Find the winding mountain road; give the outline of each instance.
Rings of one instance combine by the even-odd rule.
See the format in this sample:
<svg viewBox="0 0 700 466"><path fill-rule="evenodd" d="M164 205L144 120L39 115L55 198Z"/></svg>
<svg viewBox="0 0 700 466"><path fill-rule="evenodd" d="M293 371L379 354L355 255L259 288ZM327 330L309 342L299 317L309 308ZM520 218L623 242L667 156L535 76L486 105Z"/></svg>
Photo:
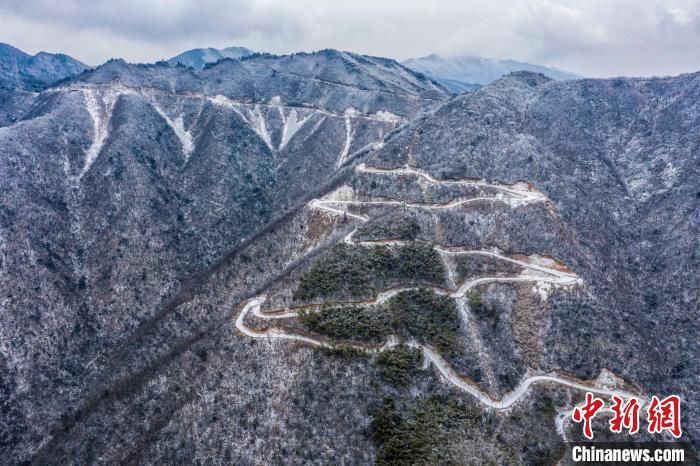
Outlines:
<svg viewBox="0 0 700 466"><path fill-rule="evenodd" d="M519 197L523 200L532 202L535 201L543 201L547 199L543 193L537 190L530 184L523 182L518 182L512 185L507 185L499 183L490 183L485 180L474 180L470 179L456 180L439 180L435 178L429 173L423 170L408 166L392 169L386 169L374 167L369 167L364 163L357 165L357 171L363 173L369 173L385 175L408 175L420 177L432 184L473 186L490 188Z"/></svg>
<svg viewBox="0 0 700 466"><path fill-rule="evenodd" d="M478 387L476 383L460 375L431 347L410 339L406 345L421 350L427 361L434 365L443 378L452 385L474 397L485 406L499 410L509 409L526 394L533 385L550 383L603 396L618 396L624 399L641 398L632 392L603 385L600 380L585 381L554 374L536 374L524 378L516 388L499 399L494 399ZM365 222L369 220L367 216L356 214L335 207L341 205L369 205L384 204L423 208L450 208L475 200L487 199L506 202L513 200L526 203L546 200L545 196L524 183L508 186L487 183L483 181L460 180L440 181L425 172L409 167L390 170L386 169L370 168L361 163L357 171L387 175L399 174L419 176L432 183L473 184L501 190L505 196L490 198L473 198L450 202L446 204L413 204L396 201L368 201L341 199L317 199L310 202L309 207ZM577 275L552 259L537 256L531 261L519 260L491 251L438 246L434 249L443 256L468 255L480 255L517 264L523 268L521 275L510 277L489 276L467 280L454 290L429 286L434 292L462 301L469 290L478 285L493 282L511 283L524 282L543 282L561 286L570 286L583 283ZM238 315L234 325L240 332L252 338L261 339L293 340L319 347L333 348L338 345L331 342L282 330L273 326L262 330L252 329L246 325L245 320L250 313L258 319L271 321L296 318L301 307L264 312L260 308L268 297L264 294L247 301ZM410 242L401 240L355 241L356 228L342 239L349 244L366 246L373 245L402 246ZM372 300L353 303L367 305L381 305L399 293L417 288L417 286L395 288L381 292ZM392 335L381 347L366 345L349 345L370 352L381 352L398 344L398 339ZM460 309L460 316L464 320L469 309ZM320 309L321 305L303 306L303 309Z"/></svg>
<svg viewBox="0 0 700 466"><path fill-rule="evenodd" d="M406 344L411 347L421 350L426 360L433 364L445 380L459 389L471 395L484 405L494 409L503 410L510 408L526 394L532 385L536 384L553 383L577 390L590 392L602 396L618 396L624 399L639 398L638 395L625 390L597 386L594 381L583 381L567 378L553 374L534 375L524 378L513 391L503 396L500 400L494 399L477 387L475 383L457 374L443 358L433 348L410 339ZM270 328L263 330L255 330L245 326L245 318L252 311L257 318L268 319L293 318L297 316L296 312L290 312L273 316L260 311L260 307L267 297L262 295L248 301L239 314L235 323L237 329L249 337L259 339L284 339L298 341L319 347L333 348L335 345L313 338L280 330L276 328ZM395 346L398 341L394 338L390 338L385 344L378 348L366 347L359 345L350 345L373 353L380 352Z"/></svg>

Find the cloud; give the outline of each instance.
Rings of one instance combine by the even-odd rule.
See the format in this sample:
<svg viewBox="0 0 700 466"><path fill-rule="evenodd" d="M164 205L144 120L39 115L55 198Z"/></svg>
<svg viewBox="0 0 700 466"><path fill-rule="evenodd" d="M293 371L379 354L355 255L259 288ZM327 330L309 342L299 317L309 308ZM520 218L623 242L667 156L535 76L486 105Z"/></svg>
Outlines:
<svg viewBox="0 0 700 466"><path fill-rule="evenodd" d="M700 1L687 1L589 0L585 2L568 2L538 1L532 3L528 17L513 25L524 44L528 44L527 56L532 60L553 63L568 69L580 69L591 75L665 75L696 70L700 69L700 55L696 52L700 43Z"/></svg>
<svg viewBox="0 0 700 466"><path fill-rule="evenodd" d="M246 0L206 0L200 1L178 0L122 0L118 2L105 0L68 0L60 2L44 0L5 0L1 8L9 14L41 22L67 26L76 30L99 30L137 40L158 41L176 38L184 34L200 38L216 37L223 32L235 31L239 34L256 31L266 34L274 34L277 24L284 22L283 11L277 14L264 8L256 7L254 2Z"/></svg>
<svg viewBox="0 0 700 466"><path fill-rule="evenodd" d="M301 33L295 29L300 23L288 21L284 6L263 4L247 0L206 0L200 1L178 0L122 0L118 2L103 0L68 0L61 2L42 0L5 0L0 6L0 28L6 36L14 37L14 45L30 44L29 49L55 49L60 44L63 50L78 50L75 56L91 63L100 63L111 57L121 56L134 61L151 61L181 52L185 48L208 46L227 46L249 41L263 42L267 44L287 42Z"/></svg>
<svg viewBox="0 0 700 466"><path fill-rule="evenodd" d="M325 0L125 0L118 2L102 0L68 0L61 2L42 0L4 0L0 7L0 39L32 52L40 50L63 51L94 65L117 55L132 61L155 61L194 47L243 45L257 50L279 53L326 48L335 48L404 59L436 52L447 55L478 55L496 58L511 58L558 67L589 76L673 74L700 69L700 0L503 0L355 0L351 2L333 2Z"/></svg>

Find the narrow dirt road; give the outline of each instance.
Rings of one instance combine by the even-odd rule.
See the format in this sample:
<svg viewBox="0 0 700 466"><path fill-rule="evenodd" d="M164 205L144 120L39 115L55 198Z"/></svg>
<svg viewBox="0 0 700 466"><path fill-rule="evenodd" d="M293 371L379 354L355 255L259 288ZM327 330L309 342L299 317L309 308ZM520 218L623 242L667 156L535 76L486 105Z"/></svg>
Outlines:
<svg viewBox="0 0 700 466"><path fill-rule="evenodd" d="M317 199L308 204L311 208L323 210L334 215L340 215L366 223L369 217L336 208L343 205L391 205L417 208L440 209L452 208L474 201L486 200L506 202L511 205L548 200L544 195L525 183L510 185L495 184L484 181L460 180L440 181L423 171L408 167L393 169L370 168L361 163L356 169L361 172L389 175L408 175L419 176L431 183L461 184L492 188L502 192L497 197L456 199L444 204L412 203L390 200L371 201L333 198ZM553 374L539 374L526 376L512 392L506 394L500 399L494 399L478 387L476 383L460 375L431 347L410 339L406 345L421 350L426 360L433 365L447 382L472 396L487 407L506 411L525 395L534 384L555 384L576 390L590 392L602 396L618 396L624 399L636 398L642 401L640 397L629 391L609 387L598 381L584 381ZM435 250L442 256L479 255L516 264L523 268L520 275L509 277L491 276L468 279L457 288L448 289L432 286L421 287L432 289L435 293L448 296L459 301L464 301L467 293L476 286L490 282L513 283L524 282L547 283L557 286L571 286L583 283L579 277L554 259L532 256L527 260L514 259L493 250L472 250L456 247L435 246ZM293 340L319 347L331 348L338 345L331 342L289 332L273 327L262 330L252 329L245 324L245 319L251 313L257 319L272 321L297 318L299 307L262 313L261 307L268 297L264 294L247 301L235 321L236 328L244 334L252 338L274 340ZM411 242L400 240L356 241L354 237L357 231L356 227L342 239L345 243L360 246L403 246ZM372 300L354 303L366 305L381 305L401 292L419 288L415 286L391 288L380 293ZM398 344L398 338L391 336L384 345L377 347L366 345L349 345L369 352L381 352ZM461 320L467 320L468 306L459 306ZM307 310L321 309L318 305L302 307ZM334 304L352 304L348 303L329 303Z"/></svg>
<svg viewBox="0 0 700 466"><path fill-rule="evenodd" d="M532 385L539 384L553 383L577 390L590 392L603 396L611 396L615 395L625 399L635 398L640 399L638 395L625 390L608 388L596 385L595 381L582 381L551 374L534 375L524 378L513 391L505 395L499 400L494 399L478 388L475 383L457 374L443 358L433 348L410 339L406 344L411 347L421 350L426 360L433 364L445 380L454 386L476 398L482 404L494 409L505 410L511 407L526 394ZM247 301L235 322L236 328L249 337L259 339L284 339L298 341L319 347L333 348L335 345L313 338L287 332L274 328L263 330L253 330L245 325L245 318L252 311L253 315L264 320L269 319L292 318L296 317L296 312L271 316L260 311L260 307L267 297L263 295ZM350 345L372 353L383 351L397 345L397 338L390 338L384 345L379 348L364 347L360 345Z"/></svg>

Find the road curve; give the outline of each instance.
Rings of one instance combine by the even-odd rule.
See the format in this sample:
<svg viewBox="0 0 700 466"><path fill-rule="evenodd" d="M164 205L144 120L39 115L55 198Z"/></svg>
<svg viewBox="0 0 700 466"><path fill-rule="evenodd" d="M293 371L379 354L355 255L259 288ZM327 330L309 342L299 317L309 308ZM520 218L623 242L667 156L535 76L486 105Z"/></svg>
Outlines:
<svg viewBox="0 0 700 466"><path fill-rule="evenodd" d="M480 403L490 408L501 410L509 409L529 391L530 387L536 384L552 383L581 391L593 393L600 396L618 396L624 399L639 398L637 394L624 390L597 386L594 381L588 382L571 379L553 374L546 374L530 376L522 380L516 388L499 399L493 399L472 381L457 374L451 366L432 348L413 340L409 340L406 344L411 347L421 350L427 361L434 365L443 378L452 385L476 398ZM283 331L276 328L270 328L263 330L253 330L245 325L245 318L251 312L257 317L264 320L295 317L297 313L290 313L282 317L281 315L271 316L260 311L260 307L266 298L264 294L246 302L238 316L235 323L236 328L244 334L252 338L273 340L278 339L284 339L298 341L318 347L332 348L336 345L313 338ZM361 345L349 345L372 353L381 352L398 344L396 338L392 337L385 344L378 348L368 347Z"/></svg>
<svg viewBox="0 0 700 466"><path fill-rule="evenodd" d="M494 189L517 196L521 196L531 200L547 200L546 196L541 192L537 190L527 183L521 182L512 185L508 185L497 183L489 183L484 180L438 180L426 171L411 167L407 165L401 168L389 169L385 169L373 167L369 167L364 163L357 165L357 172L390 175L409 175L421 177L432 184L459 185L469 186L486 187Z"/></svg>
<svg viewBox="0 0 700 466"><path fill-rule="evenodd" d="M474 382L459 375L433 348L410 339L406 345L421 350L427 362L433 364L444 379L452 385L472 396L485 406L499 410L507 410L526 395L532 385L551 383L577 390L589 392L602 396L618 396L624 399L636 398L643 401L638 395L625 390L609 388L593 381L583 381L552 374L540 374L527 377L512 391L499 399L493 399ZM487 282L544 282L567 286L582 283L576 273L508 257L492 251L440 247L434 247L440 255L482 255L517 264L525 269L525 273L512 277L483 277L465 281L460 287L450 290L437 287L428 287L439 294L446 295L459 300L473 287ZM273 327L262 330L252 329L245 324L246 317L251 313L258 319L272 321L297 317L299 313L294 308L264 313L260 308L268 297L264 294L246 301L234 322L236 327L243 334L252 338L274 340L293 340L319 347L331 348L339 346L331 342L289 332ZM488 183L484 181L456 180L441 181L426 172L410 167L395 169L371 168L362 163L356 169L361 172L384 174L402 174L419 176L431 183L460 184L494 188L507 194L513 200L526 203L547 200L543 194L522 183L527 189L518 189L517 185L508 186ZM342 215L366 223L370 218L334 207L341 205L393 205L420 208L449 208L478 200L491 200L508 202L509 199L500 196L489 198L456 199L445 204L414 204L391 200L383 201L363 201L328 199L315 199L308 206L337 215ZM358 245L406 245L408 241L396 240L370 241L354 241L353 236L357 231L357 227L343 238L344 243ZM379 293L374 300L354 303L368 305L382 304L400 292L418 288L414 286L390 289ZM398 344L397 338L392 336L380 347L365 345L349 345L368 352L381 352ZM321 308L319 305L304 308ZM557 430L564 428L557 423Z"/></svg>

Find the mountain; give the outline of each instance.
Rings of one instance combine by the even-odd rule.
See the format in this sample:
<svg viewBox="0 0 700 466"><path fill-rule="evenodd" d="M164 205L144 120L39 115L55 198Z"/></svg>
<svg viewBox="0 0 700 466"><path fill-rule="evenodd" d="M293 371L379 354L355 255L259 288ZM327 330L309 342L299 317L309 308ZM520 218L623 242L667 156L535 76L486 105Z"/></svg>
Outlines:
<svg viewBox="0 0 700 466"><path fill-rule="evenodd" d="M459 97L393 60L326 50L285 56L260 55L218 62L199 70L166 64L132 65L116 59L39 94L16 90L0 100L0 399L0 455L7 463L248 464L463 464L555 464L564 457L564 440L581 440L581 427L569 418L588 390L603 398L677 394L682 397L684 439L698 443L698 297L696 279L700 271L699 226L700 73L671 78L554 81L541 74L518 71ZM620 439L606 433L608 417L600 416L593 423L597 439Z"/></svg>
<svg viewBox="0 0 700 466"><path fill-rule="evenodd" d="M382 139L412 118L450 96L445 90L393 61L331 51L282 57L258 56L242 61L226 60L200 71L166 64L134 66L117 59L42 93L15 92L0 101L0 186L3 201L0 208L2 312L0 330L2 337L0 399L5 415L0 425L0 455L10 463L23 461L54 462L53 454L73 442L74 414L85 409L85 421L105 400L117 400L127 393L107 387L135 377L153 364L159 365L183 348L179 340L200 334L195 328L218 327L222 316L255 281L277 271L260 269L252 255L245 260L252 277L237 276L234 287L189 314L187 302L209 286L210 273L228 275L230 260L238 261L243 247L263 244L254 240L344 174L356 158L381 144ZM59 443L38 450L51 437ZM194 393L183 386L185 399ZM282 237L277 246L287 247Z"/></svg>
<svg viewBox="0 0 700 466"><path fill-rule="evenodd" d="M182 53L167 60L167 62L174 65L179 63L199 70L203 68L206 64L215 62L221 59L226 58L239 59L246 56L253 55L253 51L244 47L229 47L224 49L208 48L197 48Z"/></svg>
<svg viewBox="0 0 700 466"><path fill-rule="evenodd" d="M460 93L465 90L478 88L496 80L507 74L516 71L529 71L543 74L553 79L560 80L576 79L578 76L556 69L513 60L496 60L478 57L468 56L449 58L433 54L425 57L409 59L403 62L404 65L433 78L454 93Z"/></svg>
<svg viewBox="0 0 700 466"><path fill-rule="evenodd" d="M0 43L0 89L14 89L41 90L58 81L78 74L89 67L85 64L65 54L53 54L42 52L32 56L7 44Z"/></svg>

